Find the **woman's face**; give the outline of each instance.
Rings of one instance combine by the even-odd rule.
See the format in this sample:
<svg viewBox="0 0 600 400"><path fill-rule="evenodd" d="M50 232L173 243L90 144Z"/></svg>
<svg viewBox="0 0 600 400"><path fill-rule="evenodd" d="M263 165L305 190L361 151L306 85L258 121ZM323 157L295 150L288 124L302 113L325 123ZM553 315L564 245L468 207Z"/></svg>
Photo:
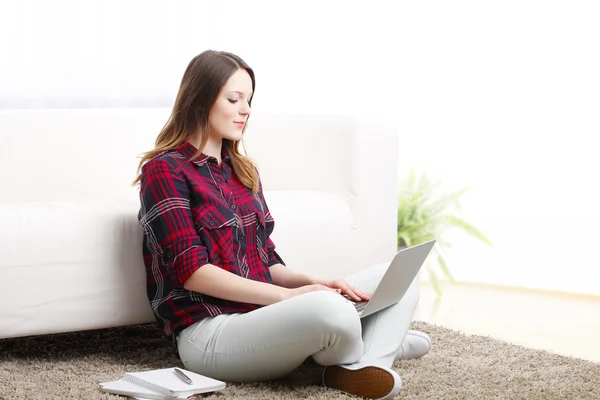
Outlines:
<svg viewBox="0 0 600 400"><path fill-rule="evenodd" d="M252 96L252 81L250 76L246 70L242 69L238 69L228 80L223 87L209 113L209 117L208 122L210 135L212 139L227 139L233 141L237 141L241 140L245 124L251 110L249 103Z"/></svg>

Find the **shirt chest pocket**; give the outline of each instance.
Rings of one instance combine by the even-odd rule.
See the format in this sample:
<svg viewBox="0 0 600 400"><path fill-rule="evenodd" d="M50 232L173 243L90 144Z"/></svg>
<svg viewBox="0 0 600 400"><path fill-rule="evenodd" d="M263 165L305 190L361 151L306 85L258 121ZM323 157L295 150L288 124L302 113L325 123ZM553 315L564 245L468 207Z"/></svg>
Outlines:
<svg viewBox="0 0 600 400"><path fill-rule="evenodd" d="M229 263L235 260L234 256L237 237L239 233L239 219L231 209L225 206L207 205L196 207L193 212L195 228L203 243L206 248L208 254L209 262L216 265L220 265Z"/></svg>

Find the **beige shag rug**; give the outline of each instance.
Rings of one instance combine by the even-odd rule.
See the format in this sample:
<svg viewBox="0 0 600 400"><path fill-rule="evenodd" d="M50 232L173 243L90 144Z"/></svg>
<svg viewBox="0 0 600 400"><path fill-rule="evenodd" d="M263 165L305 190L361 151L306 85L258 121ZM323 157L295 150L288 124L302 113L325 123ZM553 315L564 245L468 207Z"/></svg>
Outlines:
<svg viewBox="0 0 600 400"><path fill-rule="evenodd" d="M437 326L415 322L412 328L428 332L434 341L432 351L422 359L397 362L394 366L403 379L403 389L397 399L417 399L496 399L550 400L557 399L600 399L600 364L520 347L481 336L467 335ZM110 399L117 400L125 398L100 393L98 382L119 379L124 372L168 367L181 365L169 342L161 338L160 333L154 325L141 325L121 328L23 338L0 340L0 399ZM229 384L225 390L209 396L205 399L348 399L353 398L319 386L321 367L309 361L298 370L281 381L256 384Z"/></svg>

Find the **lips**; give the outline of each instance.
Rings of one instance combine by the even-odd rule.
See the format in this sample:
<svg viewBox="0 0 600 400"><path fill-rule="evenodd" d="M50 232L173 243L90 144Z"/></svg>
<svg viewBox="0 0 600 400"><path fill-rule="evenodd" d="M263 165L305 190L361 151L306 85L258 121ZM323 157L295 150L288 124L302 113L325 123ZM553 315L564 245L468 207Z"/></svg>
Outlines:
<svg viewBox="0 0 600 400"><path fill-rule="evenodd" d="M245 123L244 121L235 121L234 123L239 126L242 127L246 124Z"/></svg>

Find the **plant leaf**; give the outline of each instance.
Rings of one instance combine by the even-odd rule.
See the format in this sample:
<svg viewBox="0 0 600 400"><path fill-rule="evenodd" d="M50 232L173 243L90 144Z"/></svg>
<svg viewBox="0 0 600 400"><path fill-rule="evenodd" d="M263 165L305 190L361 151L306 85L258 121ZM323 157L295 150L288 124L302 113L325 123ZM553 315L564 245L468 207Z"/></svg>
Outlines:
<svg viewBox="0 0 600 400"><path fill-rule="evenodd" d="M457 217L448 215L444 217L449 223L453 227L459 228L477 239L489 245L489 246L493 246L491 242L481 232L471 225L463 220Z"/></svg>
<svg viewBox="0 0 600 400"><path fill-rule="evenodd" d="M446 261L444 250L453 246L442 237L448 229L456 228L487 244L492 245L485 235L460 217L461 206L460 199L471 188L467 186L450 192L442 191L441 179L430 177L426 172L418 173L413 164L408 172L407 177L400 182L400 195L398 201L397 226L397 247L412 246L435 239L434 254L427 261L427 266L432 286L440 296L442 291L437 271L454 283L454 278Z"/></svg>
<svg viewBox="0 0 600 400"><path fill-rule="evenodd" d="M433 287L435 292L440 296L442 292L437 275L436 276L435 271L431 268L428 269L428 270L431 283Z"/></svg>
<svg viewBox="0 0 600 400"><path fill-rule="evenodd" d="M454 205L457 209L460 209L460 199L462 195L471 189L470 187L464 187L444 196L432 203L432 214L439 214L447 208Z"/></svg>
<svg viewBox="0 0 600 400"><path fill-rule="evenodd" d="M451 282L455 282L455 280L453 276L448 268L447 264L444 258L441 254L438 254L437 260L440 267L440 268L444 274Z"/></svg>

